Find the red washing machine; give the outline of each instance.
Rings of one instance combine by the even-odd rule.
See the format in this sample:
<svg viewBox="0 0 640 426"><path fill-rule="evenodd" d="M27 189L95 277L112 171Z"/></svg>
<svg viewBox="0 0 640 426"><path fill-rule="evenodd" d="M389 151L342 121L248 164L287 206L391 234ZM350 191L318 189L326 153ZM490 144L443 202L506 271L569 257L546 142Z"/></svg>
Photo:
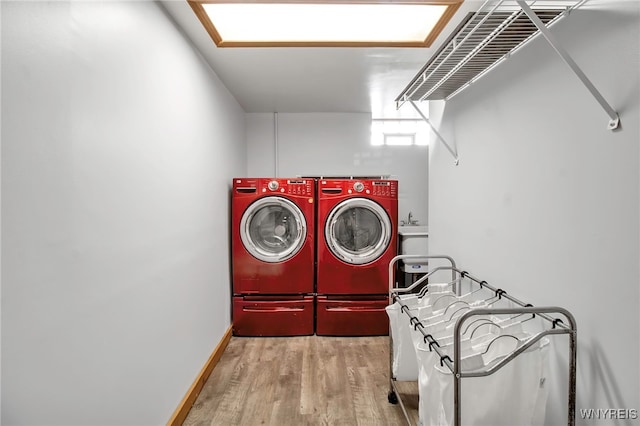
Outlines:
<svg viewBox="0 0 640 426"><path fill-rule="evenodd" d="M314 331L314 283L315 181L310 179L235 178L233 182L232 209L233 330L236 336L278 336L311 335Z"/></svg>
<svg viewBox="0 0 640 426"><path fill-rule="evenodd" d="M318 230L316 285L317 298L316 315L316 334L321 335L343 335L356 336L388 334L388 318L384 309L388 304L388 272L389 262L397 253L398 182L394 180L359 180L319 179L318 184L317 222Z"/></svg>

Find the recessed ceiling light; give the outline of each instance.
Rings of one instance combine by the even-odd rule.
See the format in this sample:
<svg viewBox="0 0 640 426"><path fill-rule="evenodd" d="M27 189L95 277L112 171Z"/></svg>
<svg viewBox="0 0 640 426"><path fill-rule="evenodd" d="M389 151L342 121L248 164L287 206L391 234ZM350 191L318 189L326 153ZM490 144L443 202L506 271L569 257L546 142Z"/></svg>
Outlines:
<svg viewBox="0 0 640 426"><path fill-rule="evenodd" d="M189 0L190 5L218 47L337 46L374 47L429 47L464 0L384 1L315 1L311 0L275 1Z"/></svg>

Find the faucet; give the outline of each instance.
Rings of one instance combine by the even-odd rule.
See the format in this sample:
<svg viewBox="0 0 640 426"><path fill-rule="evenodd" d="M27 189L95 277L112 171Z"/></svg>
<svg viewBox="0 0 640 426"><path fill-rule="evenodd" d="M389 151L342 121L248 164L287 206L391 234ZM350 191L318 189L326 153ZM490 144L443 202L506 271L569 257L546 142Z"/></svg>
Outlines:
<svg viewBox="0 0 640 426"><path fill-rule="evenodd" d="M407 225L416 225L418 224L418 220L413 219L413 215L411 211L409 211L408 216Z"/></svg>
<svg viewBox="0 0 640 426"><path fill-rule="evenodd" d="M418 220L414 219L413 220L413 215L411 211L408 213L408 217L407 220L402 219L401 221L400 219L400 226L414 225L418 225Z"/></svg>

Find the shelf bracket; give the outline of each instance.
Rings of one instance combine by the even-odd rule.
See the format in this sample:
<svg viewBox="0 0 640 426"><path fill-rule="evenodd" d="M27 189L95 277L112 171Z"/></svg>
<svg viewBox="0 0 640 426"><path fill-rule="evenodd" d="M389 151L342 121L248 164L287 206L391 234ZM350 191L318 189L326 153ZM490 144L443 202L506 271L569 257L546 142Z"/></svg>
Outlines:
<svg viewBox="0 0 640 426"><path fill-rule="evenodd" d="M609 117L608 130L616 130L620 125L620 120L617 112L613 109L602 95L584 73L567 52L559 43L555 37L546 26L524 0L517 0L516 2L535 25L547 41L551 46L571 69L582 82L605 111Z"/></svg>
<svg viewBox="0 0 640 426"><path fill-rule="evenodd" d="M430 121L423 113L415 103L414 101L409 99L409 102L421 117L430 127L437 137L444 145L449 152L454 158L454 163L456 166L459 165L459 158L457 152L453 150L441 135L438 131L432 124Z"/></svg>

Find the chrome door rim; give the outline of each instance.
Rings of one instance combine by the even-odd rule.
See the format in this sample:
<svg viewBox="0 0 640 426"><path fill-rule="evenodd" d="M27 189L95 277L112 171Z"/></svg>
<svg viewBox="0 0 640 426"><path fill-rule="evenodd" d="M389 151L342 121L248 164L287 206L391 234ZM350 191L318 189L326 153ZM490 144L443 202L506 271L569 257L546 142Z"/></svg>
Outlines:
<svg viewBox="0 0 640 426"><path fill-rule="evenodd" d="M357 265L367 264L373 262L382 256L386 250L391 240L392 230L391 222L387 213L379 204L371 200L363 198L351 198L340 203L332 209L325 223L325 240L331 252L337 257L347 263ZM348 210L357 207L364 208L372 212L378 219L381 225L382 230L381 237L373 248L364 253L356 253L341 246L337 240L335 233L335 229L337 221L341 214Z"/></svg>
<svg viewBox="0 0 640 426"><path fill-rule="evenodd" d="M298 253L304 244L307 229L306 222L304 215L298 206L291 201L281 197L270 196L259 199L249 206L244 212L240 222L240 235L244 248L253 256L259 260L270 263L278 263L290 259ZM280 206L291 211L294 219L297 225L297 233L294 238L295 243L285 250L279 253L273 253L263 250L255 244L250 235L250 228L253 217L258 210L267 206Z"/></svg>

